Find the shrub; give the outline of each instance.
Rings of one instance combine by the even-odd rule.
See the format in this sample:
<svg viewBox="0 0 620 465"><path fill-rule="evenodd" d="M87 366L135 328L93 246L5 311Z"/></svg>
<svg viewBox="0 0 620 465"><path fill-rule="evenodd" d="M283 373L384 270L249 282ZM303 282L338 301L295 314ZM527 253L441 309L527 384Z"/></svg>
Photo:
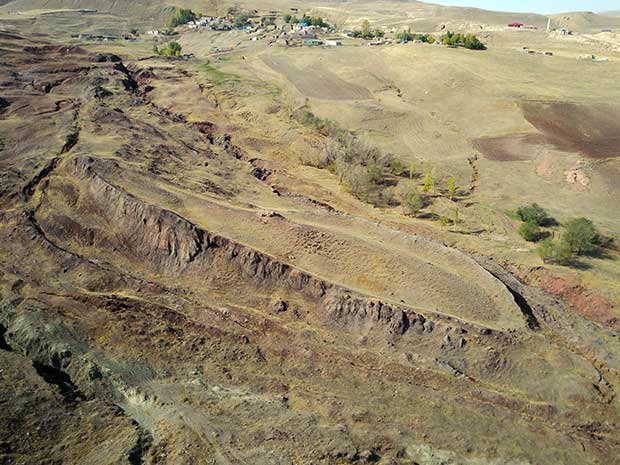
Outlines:
<svg viewBox="0 0 620 465"><path fill-rule="evenodd" d="M411 190L405 194L403 201L403 208L406 214L410 215L415 216L426 206L426 198L414 190Z"/></svg>
<svg viewBox="0 0 620 465"><path fill-rule="evenodd" d="M540 228L538 224L532 221L528 221L521 224L519 228L519 233L526 241L531 242L537 242L541 239L542 233Z"/></svg>
<svg viewBox="0 0 620 465"><path fill-rule="evenodd" d="M177 42L172 41L165 44L165 46L161 49L154 48L154 51L160 55L168 57L176 57L181 55L182 49L181 45Z"/></svg>
<svg viewBox="0 0 620 465"><path fill-rule="evenodd" d="M538 253L539 255L545 263L554 263L562 265L570 264L573 258L573 254L569 245L565 240L555 241L550 238L547 238L541 242L538 248Z"/></svg>
<svg viewBox="0 0 620 465"><path fill-rule="evenodd" d="M599 237L600 237L593 223L589 219L583 218L578 218L568 221L565 225L565 232L562 239L567 243L571 251L579 255L591 253L598 249Z"/></svg>
<svg viewBox="0 0 620 465"><path fill-rule="evenodd" d="M390 169L392 173L398 176L399 176L406 170L405 166L399 159L395 158L390 162Z"/></svg>
<svg viewBox="0 0 620 465"><path fill-rule="evenodd" d="M375 184L379 184L383 180L384 176L384 172L382 166L374 162L367 165L367 172L369 181Z"/></svg>
<svg viewBox="0 0 620 465"><path fill-rule="evenodd" d="M171 19L169 23L169 28L173 28L177 26L185 24L196 19L197 17L193 11L189 9L185 9L181 8L181 9L177 10Z"/></svg>
<svg viewBox="0 0 620 465"><path fill-rule="evenodd" d="M522 206L518 208L516 213L520 220L524 222L530 222L535 224L539 226L543 226L548 223L551 219L546 211L536 203L534 203L530 206Z"/></svg>

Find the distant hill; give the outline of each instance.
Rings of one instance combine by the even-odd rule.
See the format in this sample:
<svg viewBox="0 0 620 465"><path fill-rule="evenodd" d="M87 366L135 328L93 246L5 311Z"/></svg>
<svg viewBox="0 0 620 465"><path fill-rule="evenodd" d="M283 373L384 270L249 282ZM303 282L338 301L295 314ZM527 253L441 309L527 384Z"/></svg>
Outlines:
<svg viewBox="0 0 620 465"><path fill-rule="evenodd" d="M564 13L551 16L556 27L564 27L575 31L586 32L591 32L606 28L616 29L620 28L620 12L617 12L618 16L613 16L609 14L597 14L590 12L575 12L571 13Z"/></svg>
<svg viewBox="0 0 620 465"><path fill-rule="evenodd" d="M174 7L159 0L149 1L151 0L0 0L0 12L23 12L37 10L80 9L94 9L102 13L108 13L118 16L135 18L145 20L150 20L157 23L166 20L172 13Z"/></svg>

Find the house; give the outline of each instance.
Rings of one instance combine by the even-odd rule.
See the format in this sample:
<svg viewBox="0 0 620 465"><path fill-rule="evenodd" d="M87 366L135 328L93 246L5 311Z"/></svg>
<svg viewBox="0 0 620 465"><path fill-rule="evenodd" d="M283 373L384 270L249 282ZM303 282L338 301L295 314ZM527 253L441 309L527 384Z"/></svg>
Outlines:
<svg viewBox="0 0 620 465"><path fill-rule="evenodd" d="M338 46L342 46L342 41L335 39L328 39L325 41L325 45L337 47Z"/></svg>
<svg viewBox="0 0 620 465"><path fill-rule="evenodd" d="M303 41L303 45L306 46L319 46L323 45L323 42L319 40L315 39L307 39Z"/></svg>
<svg viewBox="0 0 620 465"><path fill-rule="evenodd" d="M311 31L307 31L300 34L300 38L303 40L310 40L317 39L317 35L316 33Z"/></svg>
<svg viewBox="0 0 620 465"><path fill-rule="evenodd" d="M508 27L513 28L521 28L525 25L523 23L517 22L513 22L509 24L508 23Z"/></svg>

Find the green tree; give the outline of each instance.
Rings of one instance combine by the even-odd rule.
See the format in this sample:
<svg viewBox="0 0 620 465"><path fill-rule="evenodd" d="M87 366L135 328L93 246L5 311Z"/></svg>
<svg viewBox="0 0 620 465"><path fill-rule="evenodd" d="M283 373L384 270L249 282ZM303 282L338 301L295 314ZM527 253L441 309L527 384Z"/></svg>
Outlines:
<svg viewBox="0 0 620 465"><path fill-rule="evenodd" d="M283 17L283 19L286 23L290 23L292 19L292 15L288 14L285 14Z"/></svg>
<svg viewBox="0 0 620 465"><path fill-rule="evenodd" d="M409 171L409 179L412 181L415 175L416 166L414 161L413 160L410 164Z"/></svg>
<svg viewBox="0 0 620 465"><path fill-rule="evenodd" d="M432 174L429 170L425 174L423 187L423 191L426 193L430 192L434 186L434 182Z"/></svg>
<svg viewBox="0 0 620 465"><path fill-rule="evenodd" d="M366 19L362 21L361 32L363 38L367 38L371 37L370 24L370 22Z"/></svg>
<svg viewBox="0 0 620 465"><path fill-rule="evenodd" d="M459 224L460 219L459 216L459 208L457 207L455 207L454 212L454 225Z"/></svg>
<svg viewBox="0 0 620 465"><path fill-rule="evenodd" d="M169 28L173 28L177 26L185 24L196 19L197 17L193 11L189 9L185 9L181 8L181 9L177 10L171 19L169 23Z"/></svg>
<svg viewBox="0 0 620 465"><path fill-rule="evenodd" d="M522 206L517 209L516 213L520 220L524 222L532 222L540 226L543 226L551 219L545 209L541 207L536 203L531 204L533 205L527 206Z"/></svg>
<svg viewBox="0 0 620 465"><path fill-rule="evenodd" d="M578 218L568 221L565 225L565 232L562 239L567 243L571 251L579 255L590 253L596 250L598 247L597 243L599 235L594 225L591 220L584 218Z"/></svg>
<svg viewBox="0 0 620 465"><path fill-rule="evenodd" d="M447 184L449 197L450 201L453 201L456 190L455 178L451 176L449 176Z"/></svg>
<svg viewBox="0 0 620 465"><path fill-rule="evenodd" d="M250 12L241 12L234 18L233 23L233 25L237 28L243 28L249 25L250 25L250 18L252 17L252 13Z"/></svg>
<svg viewBox="0 0 620 465"><path fill-rule="evenodd" d="M165 44L163 48L158 51L158 54L168 57L176 57L181 55L182 49L181 45L177 42L172 41Z"/></svg>
<svg viewBox="0 0 620 465"><path fill-rule="evenodd" d="M565 240L555 241L551 238L547 238L541 242L538 248L538 253L539 255L545 263L554 263L562 265L567 265L573 260L573 254L569 245Z"/></svg>
<svg viewBox="0 0 620 465"><path fill-rule="evenodd" d="M519 228L519 233L526 241L531 242L536 242L540 240L542 234L540 228L538 224L532 221L528 221L521 224Z"/></svg>

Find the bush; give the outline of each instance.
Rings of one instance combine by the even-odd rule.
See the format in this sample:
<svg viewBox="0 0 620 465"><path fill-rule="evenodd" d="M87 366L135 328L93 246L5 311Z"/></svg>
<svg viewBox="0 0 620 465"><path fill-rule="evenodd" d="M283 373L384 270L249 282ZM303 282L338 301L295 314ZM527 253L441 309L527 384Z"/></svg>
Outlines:
<svg viewBox="0 0 620 465"><path fill-rule="evenodd" d="M185 24L196 19L197 17L193 11L189 9L179 9L172 17L169 23L169 28L173 28L177 26Z"/></svg>
<svg viewBox="0 0 620 465"><path fill-rule="evenodd" d="M526 241L531 242L538 242L542 237L542 233L540 228L538 224L532 221L529 221L522 223L519 229L519 233Z"/></svg>
<svg viewBox="0 0 620 465"><path fill-rule="evenodd" d="M380 184L384 177L384 171L382 166L376 163L370 163L367 167L367 171L369 180L374 184Z"/></svg>
<svg viewBox="0 0 620 465"><path fill-rule="evenodd" d="M571 251L579 255L591 253L598 249L599 239L599 234L592 222L588 219L584 218L578 218L568 221L565 225L565 231L563 239L569 246Z"/></svg>
<svg viewBox="0 0 620 465"><path fill-rule="evenodd" d="M411 190L405 194L402 205L405 213L410 215L415 216L426 206L426 201L425 197L414 190Z"/></svg>
<svg viewBox="0 0 620 465"><path fill-rule="evenodd" d="M405 165L399 160L399 159L395 158L390 162L390 171L395 175L400 176L406 169Z"/></svg>
<svg viewBox="0 0 620 465"><path fill-rule="evenodd" d="M531 222L540 226L546 225L551 219L546 211L536 203L534 203L530 206L522 206L517 209L517 215L521 221L526 222Z"/></svg>
<svg viewBox="0 0 620 465"><path fill-rule="evenodd" d="M565 240L555 241L550 238L547 238L541 242L538 248L538 253L539 255L545 263L554 263L562 265L570 264L573 258L573 254L569 245Z"/></svg>
<svg viewBox="0 0 620 465"><path fill-rule="evenodd" d="M155 45L154 50L157 54L168 57L176 57L181 55L182 50L182 46L177 42L168 42L162 49L158 49Z"/></svg>

